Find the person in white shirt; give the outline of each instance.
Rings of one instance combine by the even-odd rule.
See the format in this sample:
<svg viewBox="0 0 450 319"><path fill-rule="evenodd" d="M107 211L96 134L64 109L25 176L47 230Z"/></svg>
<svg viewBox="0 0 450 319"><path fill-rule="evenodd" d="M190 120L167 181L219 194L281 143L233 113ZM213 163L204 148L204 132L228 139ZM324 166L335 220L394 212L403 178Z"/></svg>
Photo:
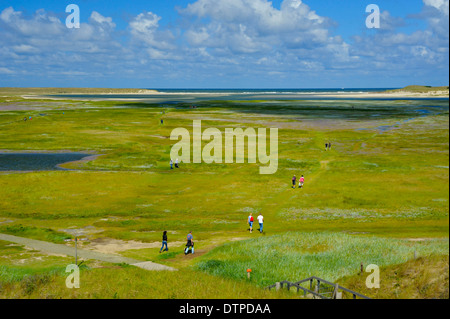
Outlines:
<svg viewBox="0 0 450 319"><path fill-rule="evenodd" d="M258 217L257 217L259 224L260 227L259 230L261 234L263 231L263 222L264 218L261 213L260 213Z"/></svg>

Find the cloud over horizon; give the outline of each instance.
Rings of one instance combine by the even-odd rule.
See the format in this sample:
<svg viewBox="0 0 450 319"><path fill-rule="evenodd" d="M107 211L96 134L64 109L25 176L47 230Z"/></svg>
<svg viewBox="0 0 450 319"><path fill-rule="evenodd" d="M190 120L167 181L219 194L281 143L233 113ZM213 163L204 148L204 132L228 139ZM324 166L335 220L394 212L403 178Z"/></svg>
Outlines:
<svg viewBox="0 0 450 319"><path fill-rule="evenodd" d="M31 14L17 10L12 6L0 9L0 86L18 86L21 82L26 86L83 86L142 87L280 87L335 86L340 84L347 86L363 85L379 86L385 78L387 86L413 79L434 80L438 84L448 78L449 12L449 0L423 0L423 9L419 12L412 12L404 18L394 16L387 10L381 11L381 29L358 31L351 38L337 34L338 21L318 14L312 7L299 0L284 0L277 9L272 2L265 0L231 0L227 1L197 0L174 10L178 17L174 23L163 25L164 17L152 11L143 10L126 21L126 27L118 28L119 22L93 9L86 21L82 22L79 29L67 29L63 18L49 10L40 9ZM401 28L415 20L424 21L426 26L407 33Z"/></svg>

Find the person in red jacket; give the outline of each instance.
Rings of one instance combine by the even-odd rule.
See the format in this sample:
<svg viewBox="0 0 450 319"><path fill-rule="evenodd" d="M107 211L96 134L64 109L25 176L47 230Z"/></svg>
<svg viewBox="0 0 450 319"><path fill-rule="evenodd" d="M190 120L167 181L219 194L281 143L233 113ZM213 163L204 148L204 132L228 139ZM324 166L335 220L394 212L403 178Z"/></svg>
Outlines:
<svg viewBox="0 0 450 319"><path fill-rule="evenodd" d="M248 217L248 223L250 227L249 230L251 234L252 232L252 230L254 218L253 217L251 212L250 215Z"/></svg>

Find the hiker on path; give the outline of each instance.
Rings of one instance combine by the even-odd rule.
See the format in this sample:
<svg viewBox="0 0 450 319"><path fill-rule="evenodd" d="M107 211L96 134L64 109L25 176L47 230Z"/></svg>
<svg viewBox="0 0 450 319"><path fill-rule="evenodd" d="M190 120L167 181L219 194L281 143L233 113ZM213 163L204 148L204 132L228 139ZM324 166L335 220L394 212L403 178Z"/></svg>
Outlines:
<svg viewBox="0 0 450 319"><path fill-rule="evenodd" d="M303 174L299 180L299 188L303 188L304 181L304 177Z"/></svg>
<svg viewBox="0 0 450 319"><path fill-rule="evenodd" d="M250 215L248 217L248 221L247 221L249 225L249 230L251 234L252 232L253 224L254 220L251 212Z"/></svg>
<svg viewBox="0 0 450 319"><path fill-rule="evenodd" d="M294 188L295 190L296 180L296 176L294 175L292 179L292 188Z"/></svg>
<svg viewBox="0 0 450 319"><path fill-rule="evenodd" d="M167 244L168 240L167 235L167 231L164 231L163 233L162 246L159 252L160 254L165 246L164 252L169 250Z"/></svg>
<svg viewBox="0 0 450 319"><path fill-rule="evenodd" d="M187 242L185 251L185 255L187 255L189 251L189 248L191 248L191 253L194 254L194 244L192 232L191 230L187 236Z"/></svg>
<svg viewBox="0 0 450 319"><path fill-rule="evenodd" d="M259 230L261 234L263 231L263 224L264 218L261 213L260 213L258 217L257 217L259 224L260 227Z"/></svg>
<svg viewBox="0 0 450 319"><path fill-rule="evenodd" d="M171 158L170 162L170 166L172 170L173 168L173 161Z"/></svg>
<svg viewBox="0 0 450 319"><path fill-rule="evenodd" d="M175 167L178 168L179 168L178 161L178 157L175 162Z"/></svg>

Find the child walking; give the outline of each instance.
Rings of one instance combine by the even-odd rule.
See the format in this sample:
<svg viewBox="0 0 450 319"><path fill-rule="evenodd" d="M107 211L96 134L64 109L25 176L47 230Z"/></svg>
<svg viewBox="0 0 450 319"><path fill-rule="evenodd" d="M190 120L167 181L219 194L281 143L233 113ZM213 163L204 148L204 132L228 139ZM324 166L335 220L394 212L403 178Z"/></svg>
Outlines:
<svg viewBox="0 0 450 319"><path fill-rule="evenodd" d="M304 179L305 181L303 174L299 180L299 188L303 188L304 183Z"/></svg>

